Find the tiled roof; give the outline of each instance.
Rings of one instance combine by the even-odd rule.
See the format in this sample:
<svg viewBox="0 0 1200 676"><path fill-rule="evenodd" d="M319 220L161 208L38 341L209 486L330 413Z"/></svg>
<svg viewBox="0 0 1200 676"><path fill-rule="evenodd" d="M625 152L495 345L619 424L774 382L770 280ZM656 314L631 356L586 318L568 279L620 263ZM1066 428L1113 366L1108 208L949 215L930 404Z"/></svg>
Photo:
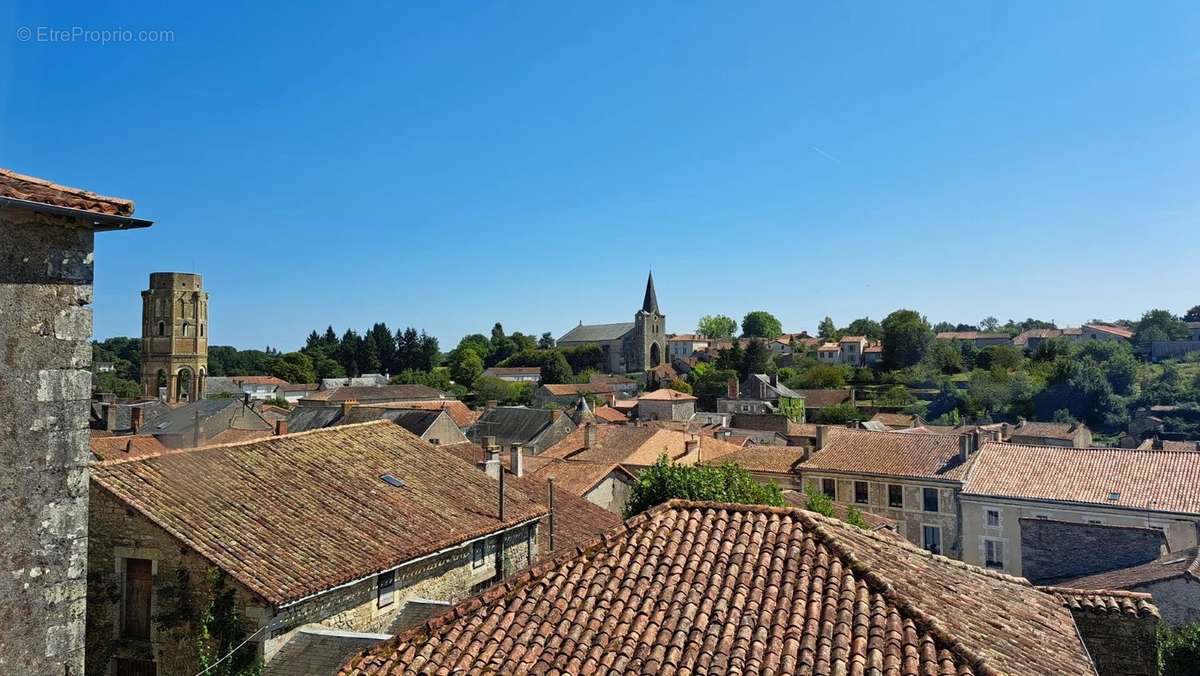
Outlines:
<svg viewBox="0 0 1200 676"><path fill-rule="evenodd" d="M950 331L948 332L940 332L936 334L936 339L947 340L968 340L972 341L982 339L1008 339L1009 335L1005 333L991 333L975 331Z"/></svg>
<svg viewBox="0 0 1200 676"><path fill-rule="evenodd" d="M540 376L541 368L535 366L533 367L491 367L485 370L482 375L497 377L506 375L511 376Z"/></svg>
<svg viewBox="0 0 1200 676"><path fill-rule="evenodd" d="M596 443L590 448L585 447L586 427L580 427L543 452L539 457L602 463L614 463L645 466L652 465L664 454L674 461L686 464L715 459L740 450L740 447L716 439L671 428L670 424L643 424L634 426L596 426ZM687 443L690 439L698 443L698 452L687 451Z"/></svg>
<svg viewBox="0 0 1200 676"><path fill-rule="evenodd" d="M273 437L245 444L212 446L140 460L103 462L91 466L92 480L273 604L284 604L399 565L405 561L545 515L542 505L515 490L508 491L504 524L497 519L497 483L450 454L424 442L391 422L380 421ZM400 489L379 480L381 475L392 474L406 484Z"/></svg>
<svg viewBox="0 0 1200 676"><path fill-rule="evenodd" d="M839 343L827 343L820 345L817 349L818 352L836 352L841 350Z"/></svg>
<svg viewBox="0 0 1200 676"><path fill-rule="evenodd" d="M1059 329L1029 329L1018 334L1013 340L1014 345L1025 345L1030 338L1045 339L1059 337L1063 335L1063 331Z"/></svg>
<svg viewBox="0 0 1200 676"><path fill-rule="evenodd" d="M1127 589L1177 577L1187 577L1194 581L1200 581L1200 548L1193 547L1165 554L1157 559L1138 565L1061 581L1059 586L1075 589L1107 590L1116 589Z"/></svg>
<svg viewBox="0 0 1200 676"><path fill-rule="evenodd" d="M801 471L830 470L848 473L951 480L961 480L969 463L962 463L959 458L959 435L947 435L905 434L900 432L880 432L830 427L824 448L814 453L812 459L799 467Z"/></svg>
<svg viewBox="0 0 1200 676"><path fill-rule="evenodd" d="M542 386L548 393L554 396L568 396L586 394L610 394L614 392L612 384L600 383L578 383L576 384L547 384Z"/></svg>
<svg viewBox="0 0 1200 676"><path fill-rule="evenodd" d="M273 430L254 430L229 428L220 432L204 441L204 445L211 445L235 443L241 443L269 437L273 435Z"/></svg>
<svg viewBox="0 0 1200 676"><path fill-rule="evenodd" d="M313 392L304 397L303 401L317 401L340 402L347 401L370 402L413 400L438 400L445 399L445 394L435 389L424 385L412 384L399 384L397 385L371 386L345 386Z"/></svg>
<svg viewBox="0 0 1200 676"><path fill-rule="evenodd" d="M1066 440L1072 439L1079 429L1079 425L1075 423L1063 423L1047 422L1025 421L1012 428L1011 435L1016 436L1051 438Z"/></svg>
<svg viewBox="0 0 1200 676"><path fill-rule="evenodd" d="M607 406L600 406L595 409L594 414L597 419L611 423L625 423L629 421L628 417L613 407Z"/></svg>
<svg viewBox="0 0 1200 676"><path fill-rule="evenodd" d="M858 511L870 530L877 532L886 531L896 532L897 524L895 520L869 512ZM806 493L794 490L783 490L782 494L784 498L790 505L807 510L808 498ZM832 506L834 511L834 517L843 521L847 521L849 505L834 502Z"/></svg>
<svg viewBox="0 0 1200 676"><path fill-rule="evenodd" d="M877 412L871 419L880 422L889 427L911 427L916 420L916 416L910 414L883 412Z"/></svg>
<svg viewBox="0 0 1200 676"><path fill-rule="evenodd" d="M107 436L103 437L93 436L90 440L90 449L99 461L123 458L135 458L159 454L169 450L156 437L149 435L135 435L131 436Z"/></svg>
<svg viewBox="0 0 1200 676"><path fill-rule="evenodd" d="M1126 339L1130 339L1134 336L1134 331L1122 326L1107 324L1094 323L1092 324L1085 324L1084 327L1096 331L1107 333Z"/></svg>
<svg viewBox="0 0 1200 676"><path fill-rule="evenodd" d="M1074 611L1079 611L1108 616L1121 616L1135 618L1159 618L1159 613L1150 594L1107 590L1086 590L1067 588L1056 586L1045 586L1037 588L1058 597L1065 607Z"/></svg>
<svg viewBox="0 0 1200 676"><path fill-rule="evenodd" d="M975 455L963 489L963 495L980 495L1092 504L1149 511L1165 511L1200 514L1200 454L1188 451L1169 451L1114 448L1083 448L1038 446L988 442Z"/></svg>
<svg viewBox="0 0 1200 676"><path fill-rule="evenodd" d="M797 395L804 398L806 408L822 408L846 402L850 399L850 391L847 389L801 389L803 390L792 390Z"/></svg>
<svg viewBox="0 0 1200 676"><path fill-rule="evenodd" d="M803 458L803 448L794 446L764 445L750 445L712 460L705 460L704 464L716 465L731 462L748 471L783 474L789 474Z"/></svg>
<svg viewBox="0 0 1200 676"><path fill-rule="evenodd" d="M79 209L107 215L130 216L134 213L134 203L126 199L101 195L85 190L59 185L43 179L17 173L7 169L0 168L0 196L57 206Z"/></svg>
<svg viewBox="0 0 1200 676"><path fill-rule="evenodd" d="M587 325L579 324L558 339L558 343L587 342L601 342L618 340L634 329L635 324L631 322L623 322L621 323Z"/></svg>
<svg viewBox="0 0 1200 676"><path fill-rule="evenodd" d="M694 401L698 398L692 395L664 387L654 391L645 393L638 397L639 400L662 401Z"/></svg>
<svg viewBox="0 0 1200 676"><path fill-rule="evenodd" d="M253 385L270 385L283 386L290 385L287 381L271 375L238 375L229 377L236 383L241 383Z"/></svg>
<svg viewBox="0 0 1200 676"><path fill-rule="evenodd" d="M555 504L555 553L573 549L597 536L604 531L622 523L619 516L585 499L565 488L556 475ZM536 501L548 509L548 475L527 472L521 477L517 477L510 472L506 475L506 490L510 486ZM483 460L484 452L479 445L469 442L440 447L473 464ZM549 553L549 525L544 520L538 529L539 549L543 557ZM500 456L507 470L510 460L509 454L503 451ZM536 457L526 457L525 464L537 463Z"/></svg>
<svg viewBox="0 0 1200 676"><path fill-rule="evenodd" d="M844 336L840 338L839 343L854 342L867 342L867 338L864 336Z"/></svg>
<svg viewBox="0 0 1200 676"><path fill-rule="evenodd" d="M595 384L622 385L636 385L636 381L625 376L610 374L592 374L589 378L589 383Z"/></svg>
<svg viewBox="0 0 1200 676"><path fill-rule="evenodd" d="M867 347L862 351L865 353L882 353L883 351L882 345L872 345Z"/></svg>
<svg viewBox="0 0 1200 676"><path fill-rule="evenodd" d="M708 342L708 339L703 336L695 334L676 334L667 338L668 342Z"/></svg>
<svg viewBox="0 0 1200 676"><path fill-rule="evenodd" d="M1062 601L1024 581L932 555L909 544L797 509L673 501L636 517L568 558L539 565L348 662L341 672L344 676L369 676L394 673L636 673L983 674L995 675L1096 674Z"/></svg>
<svg viewBox="0 0 1200 676"><path fill-rule="evenodd" d="M447 399L438 401L412 401L376 404L367 404L363 407L375 407L420 410L445 410L460 428L464 428L473 424L479 419L481 412L472 410L464 403L456 399Z"/></svg>

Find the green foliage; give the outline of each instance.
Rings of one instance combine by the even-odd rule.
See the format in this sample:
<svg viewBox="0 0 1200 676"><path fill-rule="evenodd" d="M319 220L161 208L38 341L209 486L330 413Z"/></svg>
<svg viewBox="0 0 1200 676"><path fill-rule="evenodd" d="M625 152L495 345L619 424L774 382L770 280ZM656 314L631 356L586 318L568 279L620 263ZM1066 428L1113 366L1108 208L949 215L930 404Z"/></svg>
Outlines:
<svg viewBox="0 0 1200 676"><path fill-rule="evenodd" d="M783 380L786 386L796 389L831 389L844 387L850 374L850 369L844 365L816 364L795 373L792 378Z"/></svg>
<svg viewBox="0 0 1200 676"><path fill-rule="evenodd" d="M121 398L132 398L139 397L142 393L142 389L138 382L121 378L113 372L94 373L93 380L93 390L97 392L112 393Z"/></svg>
<svg viewBox="0 0 1200 676"><path fill-rule="evenodd" d="M1146 312L1136 324L1133 339L1134 348L1141 354L1149 354L1151 343L1155 341L1184 340L1190 338L1190 332L1186 324L1167 310L1155 309Z"/></svg>
<svg viewBox="0 0 1200 676"><path fill-rule="evenodd" d="M883 406L902 407L912 404L916 399L904 385L898 384L890 387L881 395L875 399L875 404Z"/></svg>
<svg viewBox="0 0 1200 676"><path fill-rule="evenodd" d="M862 515L862 514L855 506L848 506L845 519L846 523L866 531L869 527Z"/></svg>
<svg viewBox="0 0 1200 676"><path fill-rule="evenodd" d="M933 338L933 334L927 321L916 312L909 310L897 310L890 314L881 323L882 330L883 364L884 368L889 370L908 367L916 364L922 360L929 345Z"/></svg>
<svg viewBox="0 0 1200 676"><path fill-rule="evenodd" d="M626 508L626 516L630 517L672 499L783 506L784 502L779 486L775 482L764 484L757 481L746 471L731 463L714 466L681 465L671 462L666 455L661 455L654 465L641 472L635 483Z"/></svg>
<svg viewBox="0 0 1200 676"><path fill-rule="evenodd" d="M229 346L216 346L210 345L208 351L208 376L256 375L269 375L269 362L279 354L269 348L265 351L255 350L242 350Z"/></svg>
<svg viewBox="0 0 1200 676"><path fill-rule="evenodd" d="M538 349L550 349L555 347L556 341L550 332L544 332L539 339L537 345Z"/></svg>
<svg viewBox="0 0 1200 676"><path fill-rule="evenodd" d="M669 389L688 394L692 394L693 390L692 386L684 380L676 378L663 385L663 388Z"/></svg>
<svg viewBox="0 0 1200 676"><path fill-rule="evenodd" d="M835 514L832 497L822 493L814 493L807 494L806 509L830 518L834 518Z"/></svg>
<svg viewBox="0 0 1200 676"><path fill-rule="evenodd" d="M111 362L114 367L113 375L118 379L135 383L140 383L140 339L124 337L116 337L101 341L93 341L92 346L93 363L100 362Z"/></svg>
<svg viewBox="0 0 1200 676"><path fill-rule="evenodd" d="M1158 640L1160 676L1195 676L1200 673L1200 622L1185 625L1176 631L1160 624Z"/></svg>
<svg viewBox="0 0 1200 676"><path fill-rule="evenodd" d="M593 370L599 372L607 372L609 366L604 357L604 353L598 345L589 344L562 350L563 355L574 373L579 373L586 370Z"/></svg>
<svg viewBox="0 0 1200 676"><path fill-rule="evenodd" d="M817 410L815 417L815 422L820 424L843 425L852 421L861 421L866 420L870 417L854 405L849 403L843 403L824 407Z"/></svg>
<svg viewBox="0 0 1200 676"><path fill-rule="evenodd" d="M688 379L693 389L693 395L698 397L697 410L716 410L716 403L717 399L726 395L729 378L738 379L737 371L717 368L709 364L701 363L688 374Z"/></svg>
<svg viewBox="0 0 1200 676"><path fill-rule="evenodd" d="M1012 345L991 345L980 351L975 359L975 366L984 369L1000 368L1010 370L1021 368L1024 361L1024 357L1021 351Z"/></svg>
<svg viewBox="0 0 1200 676"><path fill-rule="evenodd" d="M827 316L818 324L818 337L828 342L833 342L839 339L840 335L834 322L831 317Z"/></svg>
<svg viewBox="0 0 1200 676"><path fill-rule="evenodd" d="M745 337L758 337L772 340L782 335L782 326L779 320L768 312L759 310L747 313L742 322L742 332Z"/></svg>
<svg viewBox="0 0 1200 676"><path fill-rule="evenodd" d="M410 369L405 370L390 379L390 384L415 384L424 385L439 390L446 391L450 389L451 385L450 369L446 367L438 367L430 371L421 371Z"/></svg>
<svg viewBox="0 0 1200 676"><path fill-rule="evenodd" d="M872 341L877 341L881 339L883 334L882 325L878 322L866 317L852 321L849 326L838 332L841 336L864 336Z"/></svg>
<svg viewBox="0 0 1200 676"><path fill-rule="evenodd" d="M268 363L268 370L271 375L291 383L315 383L317 378L312 358L303 352L290 352L274 358Z"/></svg>
<svg viewBox="0 0 1200 676"><path fill-rule="evenodd" d="M953 374L962 372L964 368L964 360L957 341L936 340L930 343L924 357L929 366L938 372L944 374Z"/></svg>
<svg viewBox="0 0 1200 676"><path fill-rule="evenodd" d="M738 327L737 322L733 319L724 315L705 315L699 319L696 331L700 335L710 339L728 339L732 338Z"/></svg>
<svg viewBox="0 0 1200 676"><path fill-rule="evenodd" d="M569 383L574 381L574 373L563 352L558 349L528 349L509 357L498 365L503 367L534 366L541 368L541 384L554 384Z"/></svg>
<svg viewBox="0 0 1200 676"><path fill-rule="evenodd" d="M170 634L179 641L190 644L195 651L200 669L219 676L258 676L262 670L256 645L253 641L242 644L249 636L249 627L238 606L235 588L228 585L225 572L212 568L200 590L195 587L187 569L180 567L175 570L174 579L157 587L155 593L157 610L153 618L159 632Z"/></svg>
<svg viewBox="0 0 1200 676"><path fill-rule="evenodd" d="M738 370L742 379L748 378L750 374L762 374L773 373L775 369L772 354L764 341L755 339L750 341L744 353L742 361Z"/></svg>
<svg viewBox="0 0 1200 676"><path fill-rule="evenodd" d="M532 401L533 383L525 382L512 382L488 376L482 376L475 379L473 385L473 396L476 406L483 405L490 401L496 401L502 405L527 405Z"/></svg>
<svg viewBox="0 0 1200 676"><path fill-rule="evenodd" d="M483 359L472 349L468 347L461 349L456 349L450 368L450 373L455 383L465 387L470 388L474 382L482 373L484 369Z"/></svg>
<svg viewBox="0 0 1200 676"><path fill-rule="evenodd" d="M1200 304L1192 307L1186 312L1182 318L1186 322L1200 322Z"/></svg>

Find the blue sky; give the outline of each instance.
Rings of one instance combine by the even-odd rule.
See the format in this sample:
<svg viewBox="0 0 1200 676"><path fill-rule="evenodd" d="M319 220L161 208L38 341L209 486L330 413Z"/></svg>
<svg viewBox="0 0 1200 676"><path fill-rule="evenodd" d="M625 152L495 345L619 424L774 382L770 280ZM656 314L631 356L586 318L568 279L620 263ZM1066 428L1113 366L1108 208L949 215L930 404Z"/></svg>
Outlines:
<svg viewBox="0 0 1200 676"><path fill-rule="evenodd" d="M627 321L640 304L646 271L652 266L669 331L690 331L701 314L771 310L789 330L812 329L827 314L840 324L910 306L938 322L1034 316L1064 323L1137 316L1150 306L1182 311L1200 301L1200 5L1191 2L853 3L679 3L473 2L390 5L352 2L275 10L187 3L14 3L0 9L0 166L135 200L153 229L97 237L96 336L134 335L149 271L200 271L211 295L211 343L295 348L313 327L418 326L441 338L445 347L500 320L510 330L562 333L578 322ZM171 43L39 42L38 28L171 30Z"/></svg>

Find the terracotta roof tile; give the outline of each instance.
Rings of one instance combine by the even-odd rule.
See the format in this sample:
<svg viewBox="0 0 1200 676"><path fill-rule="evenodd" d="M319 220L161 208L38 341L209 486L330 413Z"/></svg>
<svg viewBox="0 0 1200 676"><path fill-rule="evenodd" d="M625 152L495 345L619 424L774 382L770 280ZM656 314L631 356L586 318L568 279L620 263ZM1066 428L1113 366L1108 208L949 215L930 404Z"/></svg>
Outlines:
<svg viewBox="0 0 1200 676"><path fill-rule="evenodd" d="M271 603L286 603L396 566L411 559L499 530L496 482L454 456L428 444L387 420L272 437L249 443L206 447L138 460L101 462L91 466L92 481L141 513ZM507 493L505 528L545 515L546 509L515 489ZM389 473L404 481L404 488L394 488L379 479Z"/></svg>
<svg viewBox="0 0 1200 676"><path fill-rule="evenodd" d="M613 407L607 405L598 407L594 411L595 417L602 421L612 423L625 423L629 421L628 417Z"/></svg>
<svg viewBox="0 0 1200 676"><path fill-rule="evenodd" d="M1039 676L1047 674L1096 674L1077 635L1073 618L1060 599L1023 581L930 554L903 542L796 509L674 501L636 517L579 550L575 556L541 564L427 622L353 658L343 667L342 676L368 676L405 673L806 673L819 675L877 673Z"/></svg>
<svg viewBox="0 0 1200 676"><path fill-rule="evenodd" d="M822 408L847 402L850 398L850 391L847 389L803 389L792 391L805 399L805 404L806 408Z"/></svg>
<svg viewBox="0 0 1200 676"><path fill-rule="evenodd" d="M344 386L313 392L304 397L301 401L317 401L340 402L346 401L369 402L401 401L410 400L445 400L445 395L441 392L425 385L407 384L371 386Z"/></svg>
<svg viewBox="0 0 1200 676"><path fill-rule="evenodd" d="M829 470L860 474L953 480L961 480L969 463L961 462L959 456L959 435L913 434L896 431L882 432L831 427L824 448L813 455L812 459L800 466L801 471L818 470Z"/></svg>
<svg viewBox="0 0 1200 676"><path fill-rule="evenodd" d="M1076 423L1064 423L1029 421L1023 421L1011 430L1011 435L1016 436L1036 437L1071 440L1081 427Z"/></svg>
<svg viewBox="0 0 1200 676"><path fill-rule="evenodd" d="M693 395L667 388L660 388L660 389L645 393L638 397L639 400L662 401L694 401L698 399Z"/></svg>
<svg viewBox="0 0 1200 676"><path fill-rule="evenodd" d="M717 459L704 461L704 464L716 465L731 462L748 471L769 473L788 474L803 460L804 448L793 446L767 445L752 445L743 447L737 451L729 453Z"/></svg>
<svg viewBox="0 0 1200 676"><path fill-rule="evenodd" d="M85 190L59 185L44 179L20 174L7 169L0 168L0 196L52 205L84 210L107 215L130 216L134 213L134 203L126 199L101 195Z"/></svg>
<svg viewBox="0 0 1200 676"><path fill-rule="evenodd" d="M106 436L100 437L93 435L90 441L90 449L97 459L102 461L123 458L136 458L160 454L170 450L159 441L156 437L149 435L115 436Z"/></svg>
<svg viewBox="0 0 1200 676"><path fill-rule="evenodd" d="M1193 547L1165 554L1154 560L1142 564L1062 581L1058 586L1076 589L1106 590L1117 589L1128 589L1158 581L1179 577L1186 577L1194 581L1200 581L1200 548Z"/></svg>
<svg viewBox="0 0 1200 676"><path fill-rule="evenodd" d="M1068 609L1110 616L1114 615L1127 617L1158 618L1159 614L1150 594L1109 590L1088 590L1068 588L1056 586L1045 586L1038 589L1054 594Z"/></svg>
<svg viewBox="0 0 1200 676"><path fill-rule="evenodd" d="M963 495L981 495L1093 504L1149 511L1168 511L1200 515L1200 455L1195 452L1106 448L1081 448L1038 446L988 442L974 456L963 490Z"/></svg>
<svg viewBox="0 0 1200 676"><path fill-rule="evenodd" d="M614 388L611 384L601 383L580 383L576 384L547 384L542 386L547 392L554 396L568 396L586 394L610 394L614 392Z"/></svg>
<svg viewBox="0 0 1200 676"><path fill-rule="evenodd" d="M426 410L445 410L460 428L465 428L475 423L483 412L470 409L464 402L454 399L435 401L411 401L375 404L364 404L363 407L371 407L397 409Z"/></svg>

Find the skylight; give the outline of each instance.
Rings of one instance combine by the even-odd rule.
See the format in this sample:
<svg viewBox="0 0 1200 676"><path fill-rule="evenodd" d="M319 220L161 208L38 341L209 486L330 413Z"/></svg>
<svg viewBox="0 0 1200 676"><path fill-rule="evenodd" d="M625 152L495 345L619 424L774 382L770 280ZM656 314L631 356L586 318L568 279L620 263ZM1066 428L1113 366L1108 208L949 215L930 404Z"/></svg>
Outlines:
<svg viewBox="0 0 1200 676"><path fill-rule="evenodd" d="M1120 499L1120 493L1115 491L1109 493L1107 500L1115 502Z"/></svg>
<svg viewBox="0 0 1200 676"><path fill-rule="evenodd" d="M397 477L391 474L384 474L379 477L380 479L389 485L398 488L404 488L405 486L404 482Z"/></svg>

